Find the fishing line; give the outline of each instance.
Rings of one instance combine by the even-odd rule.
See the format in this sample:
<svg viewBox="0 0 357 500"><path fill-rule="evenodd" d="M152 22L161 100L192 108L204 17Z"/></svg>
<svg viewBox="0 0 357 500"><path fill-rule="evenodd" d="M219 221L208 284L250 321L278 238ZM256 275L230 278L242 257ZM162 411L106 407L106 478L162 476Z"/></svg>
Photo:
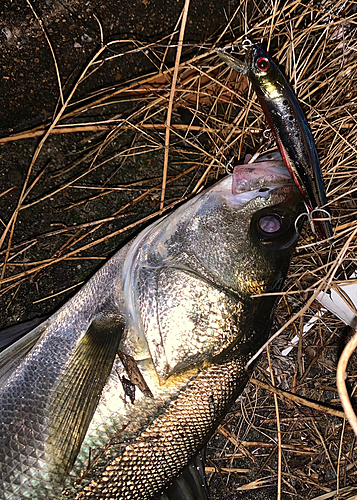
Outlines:
<svg viewBox="0 0 357 500"><path fill-rule="evenodd" d="M235 36L234 33L233 29L229 20L228 16L224 7L223 8L224 15L228 24L228 26L233 37Z"/></svg>
<svg viewBox="0 0 357 500"><path fill-rule="evenodd" d="M161 48L176 48L180 45L176 44L164 44L153 42L147 44L140 47L133 48L121 53L117 52L107 44L103 46L103 50L107 50L113 54L113 55L94 62L92 65L97 65L110 60L121 57L128 54L133 54L147 51L156 47ZM184 47L191 47L204 50L208 52L215 50L213 46L209 46L199 45L192 43L185 43L179 46ZM127 44L135 44L142 43L135 40L130 39L126 40L119 40L113 41L110 43Z"/></svg>

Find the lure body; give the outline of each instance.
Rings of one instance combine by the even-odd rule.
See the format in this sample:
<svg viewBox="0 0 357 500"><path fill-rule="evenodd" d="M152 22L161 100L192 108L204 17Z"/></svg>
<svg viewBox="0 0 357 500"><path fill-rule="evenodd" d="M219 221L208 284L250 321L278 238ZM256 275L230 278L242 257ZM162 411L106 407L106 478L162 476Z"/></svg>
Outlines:
<svg viewBox="0 0 357 500"><path fill-rule="evenodd" d="M238 59L239 54L234 46L231 50L218 51L218 55L232 68L246 75L251 81L285 164L297 185L308 203L310 209L316 209L326 205L327 201L318 157L313 138L306 119L296 98L282 73L267 54L259 46L252 44L243 45L245 52L245 62ZM332 228L329 219L319 221L319 226L325 238L332 236Z"/></svg>

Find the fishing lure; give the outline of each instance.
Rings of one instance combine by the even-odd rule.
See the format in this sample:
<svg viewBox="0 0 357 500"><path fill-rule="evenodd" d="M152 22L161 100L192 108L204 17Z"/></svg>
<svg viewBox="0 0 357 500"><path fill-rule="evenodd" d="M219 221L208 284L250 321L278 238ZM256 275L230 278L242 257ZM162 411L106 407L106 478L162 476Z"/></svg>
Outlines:
<svg viewBox="0 0 357 500"><path fill-rule="evenodd" d="M238 58L242 55L239 45L223 49L216 49L218 55L232 68L246 75L252 83L284 162L290 173L306 200L312 215L326 215L329 217L319 219L318 226L324 237L328 238L333 235L329 213L320 207L326 205L327 201L318 156L312 135L305 117L295 96L282 73L267 54L258 46L246 39L242 44L245 57L244 62Z"/></svg>

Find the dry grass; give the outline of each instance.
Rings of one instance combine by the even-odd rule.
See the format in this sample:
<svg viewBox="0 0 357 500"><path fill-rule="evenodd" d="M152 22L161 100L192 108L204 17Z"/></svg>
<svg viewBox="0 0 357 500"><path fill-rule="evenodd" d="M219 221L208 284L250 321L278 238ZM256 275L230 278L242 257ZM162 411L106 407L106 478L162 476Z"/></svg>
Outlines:
<svg viewBox="0 0 357 500"><path fill-rule="evenodd" d="M355 268L357 164L357 68L356 3L343 1L273 2L243 0L236 14L234 39L229 28L209 46L241 41L246 37L266 45L288 77L306 112L319 152L335 233L334 243L325 246L315 242L307 228L301 239L277 312L276 329L282 332L270 347L270 358L265 354L254 375L254 379L209 444L207 470L214 498L257 498L258 490L268 498L276 498L281 487L281 498L333 498L332 492L340 489L341 498L355 498L355 489L342 489L356 482L357 468L354 433L341 416L341 407L336 387L336 369L338 357L348 334L343 324L329 313L322 314L304 337L302 328L320 309L318 302L310 300L317 287L328 290L347 279ZM77 259L105 259L103 244L159 214L202 188L206 182L223 174L228 160L234 155L240 157L256 148L266 126L261 109L247 81L222 64L209 48L185 52L172 68L166 68L166 39L159 43L142 46L133 41L131 51L144 51L157 65L158 71L150 75L81 97L77 87L109 58L117 57L120 65L121 41L104 45L89 63L77 85L63 99L53 121L49 124L0 140L5 143L36 137L41 138L29 167L27 179L4 226L0 250L3 261L1 280L2 300L10 307L21 287L62 263ZM16 238L17 225L23 214L57 199L60 213L87 208L115 195L119 191L125 194L123 205L92 222L82 218L74 225L49 230L39 236L21 241ZM44 165L44 144L51 144L51 134L65 134L80 143L80 154L71 155L65 167L53 170L37 166L39 161ZM280 353L295 334L299 336L300 342L287 357ZM349 370L349 387L354 392L357 373L357 363L352 359ZM16 188L10 185L0 196L4 200ZM48 241L58 237L57 244L48 247ZM168 172L163 182L162 164ZM108 224L114 222L115 230L110 230ZM182 110L189 110L184 120Z"/></svg>

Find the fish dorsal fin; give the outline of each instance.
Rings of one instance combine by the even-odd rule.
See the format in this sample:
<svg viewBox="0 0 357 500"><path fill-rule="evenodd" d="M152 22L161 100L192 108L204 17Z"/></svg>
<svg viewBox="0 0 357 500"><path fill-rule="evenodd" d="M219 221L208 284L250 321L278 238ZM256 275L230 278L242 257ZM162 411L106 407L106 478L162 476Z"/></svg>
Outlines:
<svg viewBox="0 0 357 500"><path fill-rule="evenodd" d="M2 386L5 381L21 363L22 361L34 346L48 326L50 319L42 323L27 334L27 323L14 326L2 331L2 343L4 347L8 345L0 354L0 386ZM13 343L15 337L22 337Z"/></svg>
<svg viewBox="0 0 357 500"><path fill-rule="evenodd" d="M44 316L46 317L37 318L8 327L0 331L0 351L7 349L10 345L22 338L31 331L46 320L49 316Z"/></svg>
<svg viewBox="0 0 357 500"><path fill-rule="evenodd" d="M115 317L104 315L93 320L77 347L55 387L49 410L50 430L45 449L55 468L55 474L63 475L67 474L73 465L99 401L102 390L111 371L123 329L122 323Z"/></svg>
<svg viewBox="0 0 357 500"><path fill-rule="evenodd" d="M199 452L187 466L183 470L180 476L176 479L173 482L163 495L161 496L159 500L209 500L208 492L205 475L204 460L204 452Z"/></svg>

